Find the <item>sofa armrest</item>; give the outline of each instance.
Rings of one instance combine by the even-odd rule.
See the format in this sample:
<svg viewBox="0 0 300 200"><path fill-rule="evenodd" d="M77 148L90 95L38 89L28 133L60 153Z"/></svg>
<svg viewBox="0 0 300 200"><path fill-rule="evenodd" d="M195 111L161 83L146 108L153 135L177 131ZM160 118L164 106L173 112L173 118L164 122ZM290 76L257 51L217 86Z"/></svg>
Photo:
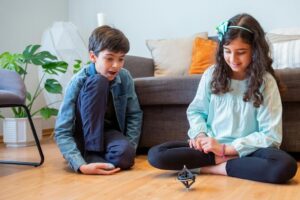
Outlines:
<svg viewBox="0 0 300 200"><path fill-rule="evenodd" d="M276 73L283 82L284 84L287 88L286 92L282 95L282 101L285 102L299 102L300 100L300 68L288 68L284 69L276 69L275 71Z"/></svg>
<svg viewBox="0 0 300 200"><path fill-rule="evenodd" d="M134 79L136 92L138 96L140 104L142 105L186 105L190 104L194 97L196 93L197 89L201 76L202 75L197 75L193 76L173 77L154 77L138 78Z"/></svg>
<svg viewBox="0 0 300 200"><path fill-rule="evenodd" d="M125 68L129 71L133 78L142 77L149 77L154 75L154 66L153 59L143 57L126 55L125 57L125 61L124 68Z"/></svg>

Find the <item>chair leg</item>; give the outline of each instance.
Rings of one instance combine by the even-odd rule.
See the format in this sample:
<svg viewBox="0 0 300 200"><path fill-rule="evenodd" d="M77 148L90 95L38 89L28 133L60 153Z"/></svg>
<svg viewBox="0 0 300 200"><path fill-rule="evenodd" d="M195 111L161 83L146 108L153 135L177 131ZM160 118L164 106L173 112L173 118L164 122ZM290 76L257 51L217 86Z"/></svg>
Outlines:
<svg viewBox="0 0 300 200"><path fill-rule="evenodd" d="M36 167L42 165L44 161L44 156L39 140L37 135L36 130L33 123L29 109L25 105L21 105L25 110L27 114L28 118L31 128L34 138L35 142L39 152L40 158L40 162L31 162L13 161L4 161L0 160L0 164L8 164L25 165L34 166Z"/></svg>

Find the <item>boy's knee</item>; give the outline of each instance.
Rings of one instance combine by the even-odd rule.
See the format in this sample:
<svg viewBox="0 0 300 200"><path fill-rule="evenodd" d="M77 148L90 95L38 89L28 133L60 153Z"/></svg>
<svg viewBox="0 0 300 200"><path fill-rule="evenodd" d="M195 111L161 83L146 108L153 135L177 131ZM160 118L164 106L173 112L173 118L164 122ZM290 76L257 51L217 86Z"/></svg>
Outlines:
<svg viewBox="0 0 300 200"><path fill-rule="evenodd" d="M91 76L86 79L83 89L84 94L85 93L92 93L93 95L99 93L103 95L104 94L106 94L102 92L106 92L108 90L109 86L109 80L105 77L101 75L97 74L92 76Z"/></svg>
<svg viewBox="0 0 300 200"><path fill-rule="evenodd" d="M88 77L80 91L80 93L78 97L77 108L78 109L79 109L81 114L86 114L90 116L91 114L88 112L94 112L94 110L105 110L107 102L107 98L109 89L109 81L104 77L97 74L92 76ZM88 118L83 116L82 116L82 118Z"/></svg>
<svg viewBox="0 0 300 200"><path fill-rule="evenodd" d="M125 142L121 144L117 157L116 155L114 161L115 166L120 168L123 169L127 169L131 168L134 164L135 157L136 153L135 149L129 142Z"/></svg>

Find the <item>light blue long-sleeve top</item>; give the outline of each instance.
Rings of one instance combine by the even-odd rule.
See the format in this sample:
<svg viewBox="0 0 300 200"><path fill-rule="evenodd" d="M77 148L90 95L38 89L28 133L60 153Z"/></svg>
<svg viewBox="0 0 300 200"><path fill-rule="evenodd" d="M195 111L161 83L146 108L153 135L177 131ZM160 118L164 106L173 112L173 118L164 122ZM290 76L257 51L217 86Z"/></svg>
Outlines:
<svg viewBox="0 0 300 200"><path fill-rule="evenodd" d="M243 102L243 96L247 88L247 79L243 80L236 80L232 79L230 85L231 90L225 94L217 95L211 93L211 80L214 67L209 67L202 76L196 95L187 110L187 115L190 126L188 133L190 138L195 138L200 132L204 132L207 136L215 138L218 142L234 146L240 157L246 156L260 148L273 147L279 148L282 140L282 108L281 99L276 81L271 74L267 73L263 76L264 82L260 88L264 100L260 107L255 108L252 101L248 102Z"/></svg>

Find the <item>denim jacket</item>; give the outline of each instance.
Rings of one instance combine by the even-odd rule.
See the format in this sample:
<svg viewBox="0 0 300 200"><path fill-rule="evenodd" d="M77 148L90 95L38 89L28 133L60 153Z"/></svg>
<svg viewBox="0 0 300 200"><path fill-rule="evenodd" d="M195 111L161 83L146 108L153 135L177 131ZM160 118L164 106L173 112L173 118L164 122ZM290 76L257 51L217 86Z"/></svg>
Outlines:
<svg viewBox="0 0 300 200"><path fill-rule="evenodd" d="M71 80L66 90L64 99L62 103L56 120L55 129L55 136L56 142L65 159L67 160L69 165L74 171L78 171L80 166L86 163L77 147L74 136L75 122L75 114L76 102L80 91L87 77L93 74L92 67L94 70L94 65L93 63L78 72ZM142 114L134 87L134 82L129 72L125 69L121 69L119 73L113 81L110 87L114 102L114 106L118 123L121 130L135 148L137 148L140 136L142 120Z"/></svg>

